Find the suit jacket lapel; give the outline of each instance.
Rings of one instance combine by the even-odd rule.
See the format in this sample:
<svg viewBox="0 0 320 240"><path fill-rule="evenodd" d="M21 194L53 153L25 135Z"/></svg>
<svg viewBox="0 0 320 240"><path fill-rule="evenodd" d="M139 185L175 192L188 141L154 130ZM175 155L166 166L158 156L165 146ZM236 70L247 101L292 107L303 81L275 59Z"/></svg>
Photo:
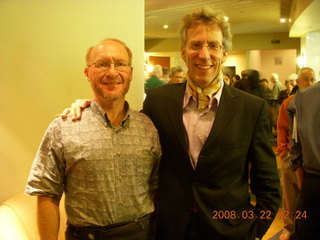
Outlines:
<svg viewBox="0 0 320 240"><path fill-rule="evenodd" d="M168 101L166 101L166 106L167 108L170 121L174 127L173 131L175 131L177 137L182 145L184 150L188 153L188 140L185 128L183 122L183 103L185 91L186 83L177 85L173 87L175 88L170 88L171 92L169 92Z"/></svg>
<svg viewBox="0 0 320 240"><path fill-rule="evenodd" d="M239 100L239 96L233 91L232 91L231 87L225 84L223 90L218 108L213 125L213 126L205 143L202 149L202 150L214 143L213 142L217 140L222 131L226 128L228 124L234 116L238 108Z"/></svg>

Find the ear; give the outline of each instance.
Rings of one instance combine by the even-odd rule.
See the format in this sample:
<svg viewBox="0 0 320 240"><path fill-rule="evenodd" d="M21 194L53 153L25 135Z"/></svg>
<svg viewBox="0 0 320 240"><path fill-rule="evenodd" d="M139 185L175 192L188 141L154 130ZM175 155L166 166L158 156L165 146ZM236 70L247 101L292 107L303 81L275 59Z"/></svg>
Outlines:
<svg viewBox="0 0 320 240"><path fill-rule="evenodd" d="M226 51L223 52L222 63L224 63L228 55L228 52Z"/></svg>
<svg viewBox="0 0 320 240"><path fill-rule="evenodd" d="M186 62L186 53L185 55L186 48L185 47L181 47L180 51L181 49L181 55L182 59Z"/></svg>
<svg viewBox="0 0 320 240"><path fill-rule="evenodd" d="M130 80L131 81L133 77L133 67L131 67L131 71Z"/></svg>
<svg viewBox="0 0 320 240"><path fill-rule="evenodd" d="M87 66L84 70L84 73L86 77L87 81L89 81L89 76L88 78L89 73L89 69Z"/></svg>

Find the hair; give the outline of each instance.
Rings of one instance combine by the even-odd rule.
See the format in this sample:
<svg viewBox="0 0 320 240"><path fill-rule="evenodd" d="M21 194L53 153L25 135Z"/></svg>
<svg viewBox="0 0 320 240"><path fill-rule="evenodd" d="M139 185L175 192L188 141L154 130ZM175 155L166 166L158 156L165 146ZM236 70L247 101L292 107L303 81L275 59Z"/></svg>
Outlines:
<svg viewBox="0 0 320 240"><path fill-rule="evenodd" d="M272 73L271 75L271 79L272 78L276 80L279 80L279 75L276 73Z"/></svg>
<svg viewBox="0 0 320 240"><path fill-rule="evenodd" d="M288 80L291 80L296 81L296 80L298 77L299 76L295 73L293 73L288 76Z"/></svg>
<svg viewBox="0 0 320 240"><path fill-rule="evenodd" d="M243 70L241 72L241 77L243 78L247 78L248 75L247 70L247 69Z"/></svg>
<svg viewBox="0 0 320 240"><path fill-rule="evenodd" d="M172 67L170 71L170 75L173 75L178 72L184 72L184 71L181 66L176 66L178 67Z"/></svg>
<svg viewBox="0 0 320 240"><path fill-rule="evenodd" d="M90 47L87 52L86 57L86 62L87 66L88 66L90 59L91 54L93 49L100 44L104 42L111 41L117 42L121 44L126 50L128 54L129 58L129 62L131 65L132 59L132 53L129 47L122 41L118 39L112 38L108 38L103 40L99 43L99 44L93 47Z"/></svg>
<svg viewBox="0 0 320 240"><path fill-rule="evenodd" d="M258 88L259 86L260 79L260 75L258 71L253 69L250 69L247 71L248 77L247 76L248 82L248 88L251 90Z"/></svg>
<svg viewBox="0 0 320 240"><path fill-rule="evenodd" d="M162 66L160 65L156 65L153 67L152 74L162 73L163 69L162 71Z"/></svg>
<svg viewBox="0 0 320 240"><path fill-rule="evenodd" d="M205 7L196 9L191 13L186 15L183 19L183 24L180 31L181 41L181 47L184 48L186 47L186 43L187 33L190 28L195 25L199 24L203 24L209 27L211 27L216 24L218 25L221 30L223 37L223 46L224 50L229 51L232 49L232 35L230 31L230 24L224 19L224 15L222 11L215 11L208 7Z"/></svg>

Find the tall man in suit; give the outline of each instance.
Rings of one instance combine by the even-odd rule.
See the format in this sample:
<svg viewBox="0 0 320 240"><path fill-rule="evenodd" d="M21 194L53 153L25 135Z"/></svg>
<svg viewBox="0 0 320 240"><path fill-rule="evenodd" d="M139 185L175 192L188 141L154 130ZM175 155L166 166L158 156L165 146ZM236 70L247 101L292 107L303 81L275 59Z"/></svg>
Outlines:
<svg viewBox="0 0 320 240"><path fill-rule="evenodd" d="M159 171L160 182L158 195L156 239L163 240L246 240L261 239L270 225L276 213L280 201L279 180L274 153L271 147L269 136L269 121L266 101L224 84L221 68L233 43L229 25L222 16L208 8L202 8L195 11L184 18L184 24L181 31L181 54L187 65L188 70L186 83L170 84L149 90L143 106L143 112L151 118L159 133L163 153ZM79 108L71 111L77 113L89 103L85 101L78 101ZM250 188L256 199L255 206L250 203Z"/></svg>
<svg viewBox="0 0 320 240"><path fill-rule="evenodd" d="M272 221L278 208L280 198L279 189L279 181L274 153L271 147L269 136L269 124L267 106L265 101L224 84L221 68L231 47L231 35L228 22L224 21L223 16L207 8L202 8L195 11L184 18L184 24L181 30L181 54L188 68L187 79L186 83L167 85L149 91L143 106L143 111L151 118L159 132L163 152L163 156L160 168L160 182L158 196L157 239L174 240L207 240L211 239L224 240L240 240L262 238ZM256 206L251 205L249 188L256 197ZM255 217L247 217L253 213Z"/></svg>

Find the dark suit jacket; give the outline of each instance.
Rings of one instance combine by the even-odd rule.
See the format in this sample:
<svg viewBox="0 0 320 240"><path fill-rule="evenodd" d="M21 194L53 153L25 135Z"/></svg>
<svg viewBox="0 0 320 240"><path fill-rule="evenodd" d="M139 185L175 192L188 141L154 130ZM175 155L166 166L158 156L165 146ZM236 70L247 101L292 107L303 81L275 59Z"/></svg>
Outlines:
<svg viewBox="0 0 320 240"><path fill-rule="evenodd" d="M143 112L151 118L159 132L163 154L160 166L160 182L158 195L157 218L157 239L166 240L179 240L184 238L193 206L196 205L203 220L203 224L207 226L213 239L218 240L222 239L239 240L252 239L256 236L262 236L266 231L271 223L280 203L279 180L275 158L269 139L269 124L266 101L233 88L225 84L213 127L199 155L198 164L195 170L191 166L188 151L188 141L182 118L183 110L183 101L186 83L163 86L149 91L144 103ZM258 216L251 219L246 215L253 212L268 214L272 212L272 219L266 220ZM256 207L250 205L249 186L256 199ZM213 219L215 209L223 212L217 219ZM236 218L229 216L228 211L237 211Z"/></svg>

